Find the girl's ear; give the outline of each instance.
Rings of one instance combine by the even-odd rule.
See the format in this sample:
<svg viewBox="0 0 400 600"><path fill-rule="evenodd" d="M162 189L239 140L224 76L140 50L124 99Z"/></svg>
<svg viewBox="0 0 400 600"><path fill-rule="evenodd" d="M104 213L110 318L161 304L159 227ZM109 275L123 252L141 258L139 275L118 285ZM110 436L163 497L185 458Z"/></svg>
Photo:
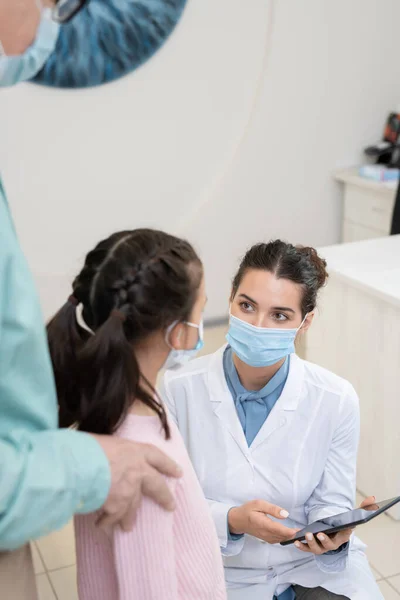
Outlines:
<svg viewBox="0 0 400 600"><path fill-rule="evenodd" d="M173 349L179 350L183 348L184 337L183 335L184 331L184 327L183 323L176 323L169 333L168 338L169 344Z"/></svg>

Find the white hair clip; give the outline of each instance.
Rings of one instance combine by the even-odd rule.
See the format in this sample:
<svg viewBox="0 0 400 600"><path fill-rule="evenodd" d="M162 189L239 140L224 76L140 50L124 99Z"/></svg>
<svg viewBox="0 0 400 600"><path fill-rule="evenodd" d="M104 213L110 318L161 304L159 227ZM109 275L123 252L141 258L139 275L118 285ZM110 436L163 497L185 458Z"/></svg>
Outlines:
<svg viewBox="0 0 400 600"><path fill-rule="evenodd" d="M94 335L95 334L93 330L87 325L83 317L83 313L84 307L82 303L81 303L76 306L75 310L77 325L92 335Z"/></svg>

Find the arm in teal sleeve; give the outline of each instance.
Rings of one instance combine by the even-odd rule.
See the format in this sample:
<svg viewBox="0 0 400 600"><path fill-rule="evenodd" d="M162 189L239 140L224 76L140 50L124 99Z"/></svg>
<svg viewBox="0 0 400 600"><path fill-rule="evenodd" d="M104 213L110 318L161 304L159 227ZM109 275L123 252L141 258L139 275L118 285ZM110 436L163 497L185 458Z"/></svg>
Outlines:
<svg viewBox="0 0 400 600"><path fill-rule="evenodd" d="M19 547L29 540L43 536L67 523L74 513L92 512L104 504L108 493L110 482L108 462L98 443L90 435L70 430L56 430L25 434L21 431L5 440L0 440L0 550L11 550Z"/></svg>
<svg viewBox="0 0 400 600"><path fill-rule="evenodd" d="M105 502L110 486L110 471L107 459L97 442L89 435L68 430L57 430L57 406L55 389L43 320L31 275L17 240L11 218L0 181L0 550L14 549L30 539L62 526L76 513L96 510Z"/></svg>

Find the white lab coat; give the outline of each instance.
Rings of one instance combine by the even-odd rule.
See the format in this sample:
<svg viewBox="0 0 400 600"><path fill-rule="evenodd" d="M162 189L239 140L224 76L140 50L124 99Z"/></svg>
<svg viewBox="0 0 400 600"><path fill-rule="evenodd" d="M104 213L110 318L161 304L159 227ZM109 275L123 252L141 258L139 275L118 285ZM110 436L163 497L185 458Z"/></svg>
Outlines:
<svg viewBox="0 0 400 600"><path fill-rule="evenodd" d="M248 447L223 371L223 347L214 354L197 359L177 371L167 371L164 377L161 393L172 417L178 425L213 515L223 556L229 598L251 600L260 597L256 592L262 590L262 600L270 600L294 582L309 588L321 586L337 594L343 594L353 600L377 600L382 598L366 560L363 544L356 538L352 539L349 552L321 560L301 552L293 546L270 545L248 535L237 541L228 541L227 516L229 509L255 499L263 499L287 509L290 513L289 527L294 522L300 527L325 516L333 515L353 508L355 498L356 461L359 433L359 414L358 397L349 383L322 368L304 361L295 355L291 356L289 373L284 390L252 444Z"/></svg>

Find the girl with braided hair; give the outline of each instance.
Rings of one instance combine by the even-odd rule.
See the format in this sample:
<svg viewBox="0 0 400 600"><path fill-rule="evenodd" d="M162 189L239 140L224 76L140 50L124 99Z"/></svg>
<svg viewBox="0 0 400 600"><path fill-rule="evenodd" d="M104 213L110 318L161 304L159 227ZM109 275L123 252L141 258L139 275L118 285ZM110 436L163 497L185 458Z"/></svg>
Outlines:
<svg viewBox="0 0 400 600"><path fill-rule="evenodd" d="M88 254L83 268L73 283L73 293L48 325L48 338L59 401L60 427L76 426L80 430L97 434L112 434L139 442L155 444L182 467L183 475L180 480L167 480L177 502L174 513L166 512L148 498L144 498L138 510L136 523L132 532L108 528L102 514L80 515L75 518L79 600L181 600L191 598L201 600L224 600L226 595L218 541L210 513L177 427L168 417L165 407L155 391L156 380L160 369L185 363L202 345L202 314L206 300L202 263L188 242L162 232L148 229L118 232L102 241ZM97 527L99 519L104 527Z"/></svg>

